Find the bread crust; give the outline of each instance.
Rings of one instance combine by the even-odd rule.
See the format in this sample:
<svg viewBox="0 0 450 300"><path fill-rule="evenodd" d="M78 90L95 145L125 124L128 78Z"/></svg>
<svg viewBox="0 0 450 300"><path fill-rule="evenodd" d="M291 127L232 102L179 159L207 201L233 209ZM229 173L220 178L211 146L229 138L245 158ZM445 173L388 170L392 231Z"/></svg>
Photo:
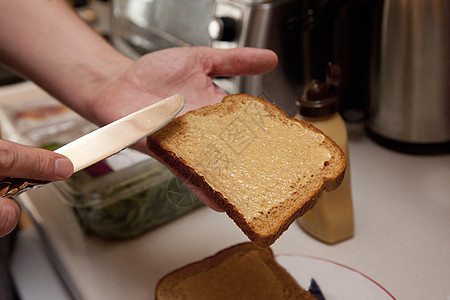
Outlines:
<svg viewBox="0 0 450 300"><path fill-rule="evenodd" d="M215 254L204 259L187 265L171 272L166 275L158 281L155 291L156 300L175 299L179 299L184 296L177 293L175 289L178 283L190 277L211 269L217 268L220 264L225 263L229 266L234 262L226 260L235 256L241 256L252 251L256 251L261 263L266 265L279 281L283 283L284 289L284 294L282 299L310 300L315 299L311 294L301 287L293 277L280 265L276 262L271 248L261 248L257 247L252 243L247 242L235 245L220 251ZM223 289L229 289L233 287L224 286ZM235 295L238 300L241 295Z"/></svg>
<svg viewBox="0 0 450 300"><path fill-rule="evenodd" d="M211 187L204 176L200 174L181 157L169 149L165 149L161 144L161 138L165 137L152 135L147 139L148 148L168 165L178 172L182 176L189 179L189 183L199 188L207 197L215 202L241 229L253 243L260 247L268 247L298 218L312 208L325 190L330 191L336 189L340 184L343 179L345 171L345 156L343 152L335 142L325 134L314 126L294 118L289 117L287 114L274 104L261 98L243 94L226 96L220 103L204 107L198 110L189 112L186 115L197 113L201 110L208 114L216 109L223 103L240 99L257 101L265 105L270 109L275 111L283 118L296 122L307 129L321 134L325 137L322 146L330 150L333 155L330 165L325 167L322 175L323 181L305 201L297 201L293 198L289 207L274 207L267 214L277 214L277 221L280 226L274 227L263 235L257 232L255 225L250 224L246 221L245 216L241 214L235 206L226 199L222 194ZM182 121L185 117L181 116L172 121L168 130L182 130L183 126ZM263 221L260 226L264 226Z"/></svg>

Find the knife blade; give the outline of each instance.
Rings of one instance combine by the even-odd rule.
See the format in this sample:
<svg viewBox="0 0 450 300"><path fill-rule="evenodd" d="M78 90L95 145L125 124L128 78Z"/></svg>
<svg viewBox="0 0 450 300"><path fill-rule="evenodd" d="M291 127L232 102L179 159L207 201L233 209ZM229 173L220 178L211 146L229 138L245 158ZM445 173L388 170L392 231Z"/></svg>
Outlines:
<svg viewBox="0 0 450 300"><path fill-rule="evenodd" d="M179 94L174 95L95 130L53 151L69 158L73 164L74 168L74 173L117 153L145 138L164 126L177 116L183 108L185 103L183 96ZM48 182L36 180L17 178L6 178L0 181L0 197L14 198L21 193L31 189L39 187Z"/></svg>
<svg viewBox="0 0 450 300"><path fill-rule="evenodd" d="M165 125L177 115L184 106L184 100L182 96L177 94L136 112L98 129L70 143L55 150L55 152L66 156L72 161L74 168L74 173L119 152L151 134Z"/></svg>

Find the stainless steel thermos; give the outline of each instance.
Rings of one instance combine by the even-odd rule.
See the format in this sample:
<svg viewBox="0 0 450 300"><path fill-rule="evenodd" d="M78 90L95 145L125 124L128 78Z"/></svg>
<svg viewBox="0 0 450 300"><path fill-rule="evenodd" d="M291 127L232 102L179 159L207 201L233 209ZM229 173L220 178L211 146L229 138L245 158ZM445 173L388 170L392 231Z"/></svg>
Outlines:
<svg viewBox="0 0 450 300"><path fill-rule="evenodd" d="M447 145L446 150L450 141L450 1L446 0L386 0L380 2L378 13L374 16L376 21L372 38L372 48L370 72L370 98L367 117L367 127L374 138L390 144L403 145L407 151L421 146L430 146Z"/></svg>

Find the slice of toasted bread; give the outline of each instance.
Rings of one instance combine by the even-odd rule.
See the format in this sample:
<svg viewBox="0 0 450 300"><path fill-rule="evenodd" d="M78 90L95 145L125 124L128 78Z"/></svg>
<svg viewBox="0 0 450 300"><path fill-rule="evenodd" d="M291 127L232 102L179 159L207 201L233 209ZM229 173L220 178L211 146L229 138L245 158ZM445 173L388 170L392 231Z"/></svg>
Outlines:
<svg viewBox="0 0 450 300"><path fill-rule="evenodd" d="M228 214L250 239L260 247L266 247L272 244L296 219L312 208L323 191L335 189L341 183L345 169L345 157L341 149L328 137L311 125L289 117L275 105L263 99L249 95L239 94L225 97L221 103L197 109L177 118L147 139L148 148L203 192Z"/></svg>
<svg viewBox="0 0 450 300"><path fill-rule="evenodd" d="M209 299L286 299L311 300L315 298L298 284L285 269L276 262L270 248L260 248L251 243L243 243L223 250L215 255L198 262L193 263L172 272L161 279L156 286L156 300L194 299L196 300Z"/></svg>

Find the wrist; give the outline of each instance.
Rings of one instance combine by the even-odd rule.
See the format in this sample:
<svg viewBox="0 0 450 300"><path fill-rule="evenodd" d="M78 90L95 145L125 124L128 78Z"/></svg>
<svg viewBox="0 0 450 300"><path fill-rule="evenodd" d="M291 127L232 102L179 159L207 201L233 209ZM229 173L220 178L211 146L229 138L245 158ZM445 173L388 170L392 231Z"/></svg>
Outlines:
<svg viewBox="0 0 450 300"><path fill-rule="evenodd" d="M57 98L86 118L95 123L102 125L106 122L101 119L99 111L106 99L110 94L108 90L115 80L121 76L131 65L132 61L118 53L114 53L108 57L102 56L95 56L90 59L84 59L77 61L72 69L71 74L66 74L67 78L72 78L69 82L70 86L60 88L61 94Z"/></svg>

